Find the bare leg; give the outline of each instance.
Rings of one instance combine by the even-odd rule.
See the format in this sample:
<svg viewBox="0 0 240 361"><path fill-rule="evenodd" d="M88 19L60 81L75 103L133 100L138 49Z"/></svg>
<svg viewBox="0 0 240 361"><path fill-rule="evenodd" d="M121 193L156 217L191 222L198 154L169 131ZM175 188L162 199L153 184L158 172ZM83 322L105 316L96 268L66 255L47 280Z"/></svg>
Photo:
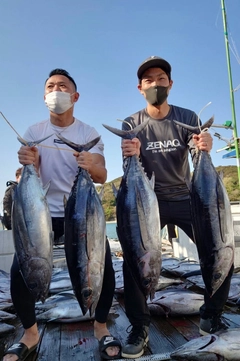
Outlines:
<svg viewBox="0 0 240 361"><path fill-rule="evenodd" d="M107 328L106 323L100 323L96 321L94 321L94 336L100 341L103 336L110 336L110 333ZM111 347L108 347L106 350L106 354L107 352L108 356L114 356L118 355L119 351L119 347L115 346ZM5 361L4 359L3 361Z"/></svg>
<svg viewBox="0 0 240 361"><path fill-rule="evenodd" d="M23 337L21 338L19 342L21 342L25 344L28 348L30 348L37 344L39 341L39 334L37 324L36 322L33 326L25 330ZM18 360L18 356L13 354L8 354L4 356L3 361L16 361Z"/></svg>

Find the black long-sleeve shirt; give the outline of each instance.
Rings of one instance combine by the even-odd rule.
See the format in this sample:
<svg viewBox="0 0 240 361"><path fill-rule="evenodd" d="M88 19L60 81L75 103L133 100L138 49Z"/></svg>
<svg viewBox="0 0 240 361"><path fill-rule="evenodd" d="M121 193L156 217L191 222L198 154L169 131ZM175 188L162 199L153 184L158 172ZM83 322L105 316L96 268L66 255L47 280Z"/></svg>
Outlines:
<svg viewBox="0 0 240 361"><path fill-rule="evenodd" d="M155 179L155 191L159 199L173 201L187 199L189 196L189 187L191 178L189 160L189 150L194 159L195 151L195 147L192 138L192 133L188 130L174 123L174 120L193 126L198 126L198 117L193 111L172 105L168 114L164 119L152 119L144 108L124 120L128 122L134 127L149 119L147 126L141 131L137 135L141 143L140 157L143 167L150 179L154 171ZM129 130L128 124L123 123L123 130Z"/></svg>

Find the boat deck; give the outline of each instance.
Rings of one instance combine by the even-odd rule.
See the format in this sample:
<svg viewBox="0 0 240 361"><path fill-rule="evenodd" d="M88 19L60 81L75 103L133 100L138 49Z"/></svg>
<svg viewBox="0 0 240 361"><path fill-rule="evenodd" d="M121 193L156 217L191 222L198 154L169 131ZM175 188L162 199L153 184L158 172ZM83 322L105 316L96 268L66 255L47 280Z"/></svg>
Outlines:
<svg viewBox="0 0 240 361"><path fill-rule="evenodd" d="M33 361L37 360L48 361L64 361L68 360L77 361L101 360L98 350L98 343L93 334L93 321L84 321L86 322L68 323L55 323L39 324L39 328L42 336L41 342L37 351L28 357L26 361ZM139 360L162 360L165 353L170 353L179 346L192 339L200 336L198 330L199 316L172 317L154 316L150 325L149 338L149 342L144 354ZM108 326L111 333L123 343L125 342L127 335L127 328L129 323L125 313L122 298L114 300L113 306L116 312L109 314ZM0 356L2 359L3 353L5 348L18 341L23 331L18 319L13 324L17 326L15 332L0 339ZM240 315L234 309L229 309L224 315L233 328L240 327Z"/></svg>
<svg viewBox="0 0 240 361"><path fill-rule="evenodd" d="M39 329L41 333L41 340L37 352L30 355L25 361L33 361L37 360L48 361L64 361L68 360L75 361L89 361L91 360L100 361L101 359L98 349L98 342L93 335L93 320L89 321L68 323L58 323L54 322L44 323L39 323ZM191 339L199 337L199 316L185 316L178 317L168 316L152 316L152 320L149 331L149 342L142 357L138 358L139 361L150 360L165 360L168 354ZM125 313L123 295L116 293L108 320L108 327L112 335L118 338L124 344L128 335L127 330L129 322ZM21 324L18 318L8 323L15 326L15 331L0 338L0 359L2 359L4 350L14 343L19 341L23 332ZM237 306L226 305L224 315L229 323L231 328L240 328L240 313ZM55 262L58 267L64 259L62 251L57 251L57 256L55 252Z"/></svg>

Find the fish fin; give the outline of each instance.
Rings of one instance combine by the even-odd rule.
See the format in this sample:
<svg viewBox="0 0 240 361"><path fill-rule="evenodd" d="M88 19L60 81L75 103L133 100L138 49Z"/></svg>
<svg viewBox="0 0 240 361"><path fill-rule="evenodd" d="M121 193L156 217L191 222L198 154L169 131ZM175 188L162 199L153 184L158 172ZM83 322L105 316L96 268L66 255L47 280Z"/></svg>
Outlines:
<svg viewBox="0 0 240 361"><path fill-rule="evenodd" d="M223 170L220 170L218 173L221 180L223 180L224 176Z"/></svg>
<svg viewBox="0 0 240 361"><path fill-rule="evenodd" d="M104 187L103 185L98 193L98 195L101 201L101 203L103 198L104 192Z"/></svg>
<svg viewBox="0 0 240 361"><path fill-rule="evenodd" d="M171 312L171 308L167 306L160 303L160 304L164 311L167 318L168 318L168 317Z"/></svg>
<svg viewBox="0 0 240 361"><path fill-rule="evenodd" d="M91 307L90 305L88 312L89 310L89 313L90 317L94 317L92 316L94 315L97 304L97 302L95 302L91 304Z"/></svg>
<svg viewBox="0 0 240 361"><path fill-rule="evenodd" d="M120 137L124 139L130 139L134 138L133 134L132 129L131 129L127 131L128 130L123 130L119 129L103 124L102 124L105 128L114 134L119 136Z"/></svg>
<svg viewBox="0 0 240 361"><path fill-rule="evenodd" d="M43 187L43 192L45 197L48 192L51 182L50 179L47 184Z"/></svg>
<svg viewBox="0 0 240 361"><path fill-rule="evenodd" d="M150 300L152 301L154 299L155 295L155 290L152 290L150 293Z"/></svg>
<svg viewBox="0 0 240 361"><path fill-rule="evenodd" d="M47 139L51 137L54 134L52 134L39 140L33 141L28 141L19 136L17 138L19 142L25 146L30 146L28 147L34 146L41 143L42 142Z"/></svg>
<svg viewBox="0 0 240 361"><path fill-rule="evenodd" d="M101 137L99 136L87 143L83 145L82 145L72 142L66 138L60 135L61 134L56 134L58 138L64 142L67 145L71 148L78 152L87 151L88 151L96 145L99 141Z"/></svg>
<svg viewBox="0 0 240 361"><path fill-rule="evenodd" d="M58 317L54 317L46 321L46 323L50 323L55 321L58 320Z"/></svg>
<svg viewBox="0 0 240 361"><path fill-rule="evenodd" d="M114 184L113 182L112 185L112 190L115 197L116 199L117 197L118 191L115 185Z"/></svg>
<svg viewBox="0 0 240 361"><path fill-rule="evenodd" d="M152 176L150 180L149 179L150 182L150 184L152 188L153 190L155 186L155 174L156 173L152 172Z"/></svg>
<svg viewBox="0 0 240 361"><path fill-rule="evenodd" d="M192 185L191 181L192 180L188 181L185 179L184 179L188 190L190 194L192 190Z"/></svg>
<svg viewBox="0 0 240 361"><path fill-rule="evenodd" d="M64 195L63 199L64 207L65 209L67 205L67 197Z"/></svg>
<svg viewBox="0 0 240 361"><path fill-rule="evenodd" d="M116 135L117 135L124 139L131 139L135 138L140 131L145 128L149 121L149 119L147 119L147 120L140 124L134 128L129 130L122 130L108 126L108 125L103 124L104 127L108 130Z"/></svg>

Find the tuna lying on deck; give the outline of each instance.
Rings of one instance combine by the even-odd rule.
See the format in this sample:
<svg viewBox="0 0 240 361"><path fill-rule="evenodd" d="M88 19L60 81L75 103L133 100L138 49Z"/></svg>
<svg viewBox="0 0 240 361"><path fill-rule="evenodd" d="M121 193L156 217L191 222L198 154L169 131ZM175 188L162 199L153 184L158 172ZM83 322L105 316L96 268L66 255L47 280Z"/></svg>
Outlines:
<svg viewBox="0 0 240 361"><path fill-rule="evenodd" d="M79 306L79 303L74 295L70 292L63 292L55 295L47 299L44 304L36 304L36 308L37 318L38 321L47 322L74 323L73 322L87 321L93 319L93 315L91 318L88 312L84 315L83 315L81 310Z"/></svg>
<svg viewBox="0 0 240 361"><path fill-rule="evenodd" d="M152 301L148 301L148 307L152 315L166 315L166 317L170 316L189 315L194 315L199 314L199 308L203 305L204 301L204 296L184 289L176 289L168 289L161 291L156 292L154 299Z"/></svg>
<svg viewBox="0 0 240 361"><path fill-rule="evenodd" d="M209 361L221 361L225 360L232 361L238 361L240 358L239 354L240 352L240 334L239 329L231 329L225 332L221 332L214 334L204 336L190 341L178 348L171 354L171 358L175 360L181 360L202 361L200 360Z"/></svg>

